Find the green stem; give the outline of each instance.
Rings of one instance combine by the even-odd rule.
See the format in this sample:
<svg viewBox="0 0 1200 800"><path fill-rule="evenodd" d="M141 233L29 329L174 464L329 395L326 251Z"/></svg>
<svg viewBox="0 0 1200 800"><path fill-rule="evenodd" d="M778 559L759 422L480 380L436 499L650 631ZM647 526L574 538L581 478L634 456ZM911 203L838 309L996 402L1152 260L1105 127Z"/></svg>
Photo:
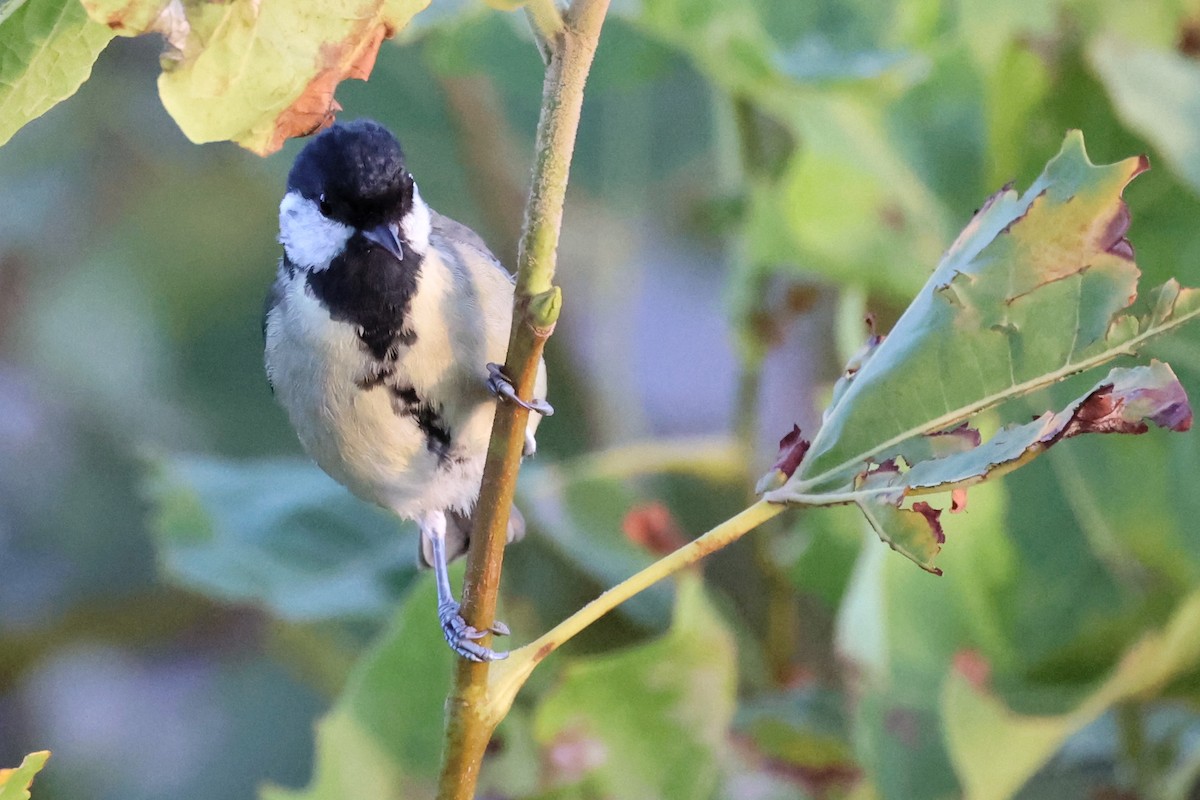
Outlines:
<svg viewBox="0 0 1200 800"><path fill-rule="evenodd" d="M507 660L495 665L488 699L494 715L503 716L518 691L538 664L551 653L620 604L653 585L710 554L727 546L758 526L780 514L787 507L761 500L608 590L534 641L512 652Z"/></svg>
<svg viewBox="0 0 1200 800"><path fill-rule="evenodd" d="M505 369L520 397L531 398L544 344L554 329L561 305L561 293L553 283L556 254L568 178L586 81L609 4L608 0L575 0L558 26L547 24L547 10L557 11L552 2L535 2L531 15L548 60L536 140L537 156L519 251L513 319ZM462 614L469 624L484 631L493 624L508 520L520 461L528 412L515 404L498 404L474 521L463 592ZM488 700L488 664L459 660L453 691L447 702L446 738L438 794L439 800L468 800L473 797L484 752L493 731L507 709L497 715Z"/></svg>

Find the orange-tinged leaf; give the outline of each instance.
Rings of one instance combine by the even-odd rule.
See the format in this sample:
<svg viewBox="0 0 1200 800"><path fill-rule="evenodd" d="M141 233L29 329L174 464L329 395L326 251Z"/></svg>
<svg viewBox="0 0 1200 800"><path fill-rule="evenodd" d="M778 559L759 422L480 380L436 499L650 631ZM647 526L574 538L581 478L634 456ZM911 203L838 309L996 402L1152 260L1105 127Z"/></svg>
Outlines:
<svg viewBox="0 0 1200 800"><path fill-rule="evenodd" d="M381 42L408 23L413 16L427 5L429 0L318 0L297 5L261 0L233 0L228 3L204 3L186 6L189 31L177 61L165 60L158 87L164 104L188 137L197 142L230 139L263 156L280 148L287 138L312 133L331 123L338 108L333 96L338 83L349 77L363 79L369 75Z"/></svg>

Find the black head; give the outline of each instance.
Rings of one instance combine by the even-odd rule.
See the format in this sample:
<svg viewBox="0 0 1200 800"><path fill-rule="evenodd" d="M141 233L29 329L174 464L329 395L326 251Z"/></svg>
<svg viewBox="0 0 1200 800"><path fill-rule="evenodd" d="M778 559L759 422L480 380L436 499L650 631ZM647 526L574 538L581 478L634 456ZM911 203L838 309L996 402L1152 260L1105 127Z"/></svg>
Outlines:
<svg viewBox="0 0 1200 800"><path fill-rule="evenodd" d="M384 126L371 120L361 119L345 124L336 124L322 132L306 145L297 157L288 177L288 192L295 191L319 204L322 214L359 229L367 229L400 220L412 204L413 179L405 167L404 156L399 142Z"/></svg>

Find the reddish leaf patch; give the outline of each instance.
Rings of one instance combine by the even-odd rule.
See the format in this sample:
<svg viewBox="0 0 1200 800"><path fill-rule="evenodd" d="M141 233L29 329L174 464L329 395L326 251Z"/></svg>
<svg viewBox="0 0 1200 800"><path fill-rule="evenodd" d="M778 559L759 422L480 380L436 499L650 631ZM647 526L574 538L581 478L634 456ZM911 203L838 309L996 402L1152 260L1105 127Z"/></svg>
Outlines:
<svg viewBox="0 0 1200 800"><path fill-rule="evenodd" d="M667 555L687 543L688 540L681 527L666 506L658 501L635 506L627 513L622 523L622 530L630 541L657 556Z"/></svg>
<svg viewBox="0 0 1200 800"><path fill-rule="evenodd" d="M939 545L945 543L945 535L939 519L942 512L940 509L935 509L927 503L922 501L913 503L912 510L920 514L925 518L929 525Z"/></svg>

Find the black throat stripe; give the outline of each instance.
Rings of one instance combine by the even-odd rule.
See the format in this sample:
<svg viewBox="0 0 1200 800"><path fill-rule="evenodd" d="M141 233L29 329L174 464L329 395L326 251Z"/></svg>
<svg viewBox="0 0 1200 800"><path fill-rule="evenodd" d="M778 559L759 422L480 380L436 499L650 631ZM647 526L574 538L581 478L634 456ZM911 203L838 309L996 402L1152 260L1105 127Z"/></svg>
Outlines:
<svg viewBox="0 0 1200 800"><path fill-rule="evenodd" d="M381 360L394 360L396 346L411 346L417 338L407 319L412 297L415 293L421 266L421 257L410 247L403 245L404 258L402 262L357 233L349 239L343 252L332 260L328 268L307 273L307 282L316 296L327 308L332 319L349 323L359 328L359 337L372 355Z"/></svg>

